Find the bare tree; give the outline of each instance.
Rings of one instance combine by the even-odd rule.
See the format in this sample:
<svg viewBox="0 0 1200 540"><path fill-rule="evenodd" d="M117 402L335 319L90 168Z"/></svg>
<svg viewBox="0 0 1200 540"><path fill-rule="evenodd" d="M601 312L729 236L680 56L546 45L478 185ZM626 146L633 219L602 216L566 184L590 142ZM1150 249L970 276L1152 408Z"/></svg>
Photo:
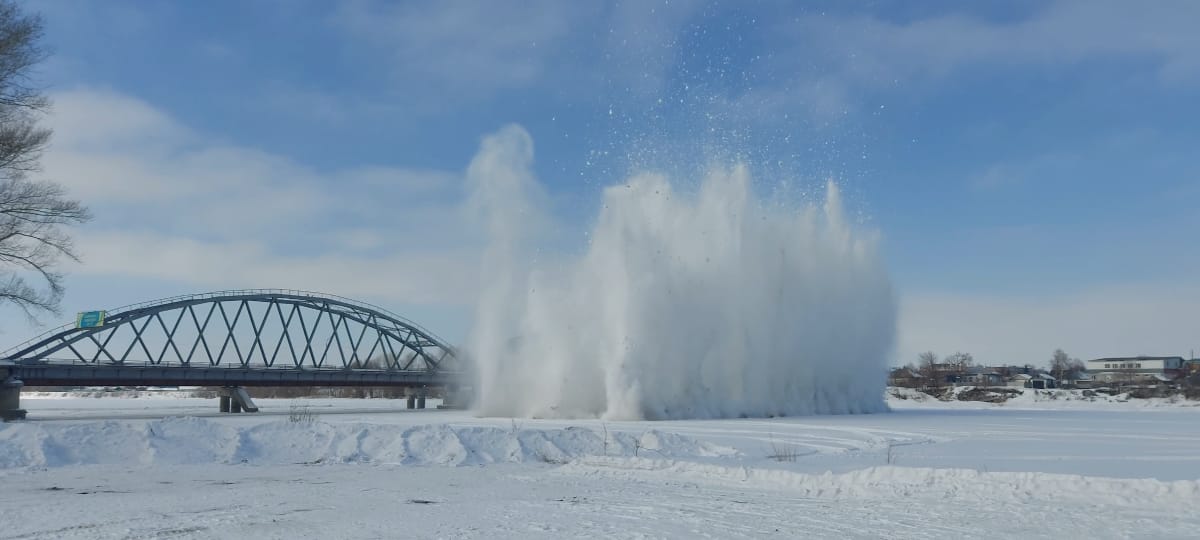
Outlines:
<svg viewBox="0 0 1200 540"><path fill-rule="evenodd" d="M1061 381L1068 375L1084 371L1085 367L1082 361L1076 358L1072 358L1061 349L1056 349L1053 354L1050 363L1050 374L1060 381Z"/></svg>
<svg viewBox="0 0 1200 540"><path fill-rule="evenodd" d="M55 183L28 179L28 173L38 170L42 152L50 139L51 131L37 124L49 105L49 100L31 80L32 70L48 55L39 44L44 32L41 17L23 13L13 0L0 0L0 301L11 301L32 318L39 311L56 312L63 292L62 275L54 269L61 257L78 260L66 230L67 226L84 222L90 218L87 209L78 202L67 198L64 189ZM46 285L41 289L28 281L29 277Z"/></svg>
<svg viewBox="0 0 1200 540"><path fill-rule="evenodd" d="M969 353L957 352L945 358L945 363L953 366L960 371L973 365L973 356Z"/></svg>
<svg viewBox="0 0 1200 540"><path fill-rule="evenodd" d="M938 357L933 351L926 351L918 355L919 365L919 372L925 379L925 384L932 386L940 386L941 382L937 368Z"/></svg>

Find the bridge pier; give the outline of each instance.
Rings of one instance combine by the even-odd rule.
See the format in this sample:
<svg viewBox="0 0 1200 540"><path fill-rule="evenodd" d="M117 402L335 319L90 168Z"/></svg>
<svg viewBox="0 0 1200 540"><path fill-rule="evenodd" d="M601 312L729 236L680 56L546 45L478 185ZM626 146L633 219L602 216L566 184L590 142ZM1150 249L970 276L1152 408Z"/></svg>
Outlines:
<svg viewBox="0 0 1200 540"><path fill-rule="evenodd" d="M249 413L258 412L259 409L244 388L239 386L229 386L221 388L219 396L219 410L223 413L238 413L247 412Z"/></svg>
<svg viewBox="0 0 1200 540"><path fill-rule="evenodd" d="M22 381L11 375L6 372L2 372L3 376L3 382L0 382L0 420L5 422L24 419L26 416L26 411L20 408L20 394L21 388L25 385Z"/></svg>
<svg viewBox="0 0 1200 540"><path fill-rule="evenodd" d="M426 409L426 400L427 390L424 386L419 388L409 388L405 389L407 405L407 409Z"/></svg>

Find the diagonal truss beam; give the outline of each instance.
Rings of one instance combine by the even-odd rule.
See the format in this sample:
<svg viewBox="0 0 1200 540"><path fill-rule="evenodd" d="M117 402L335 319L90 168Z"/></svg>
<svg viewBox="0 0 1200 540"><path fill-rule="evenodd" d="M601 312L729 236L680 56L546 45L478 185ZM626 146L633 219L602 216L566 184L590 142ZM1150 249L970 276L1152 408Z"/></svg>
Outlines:
<svg viewBox="0 0 1200 540"><path fill-rule="evenodd" d="M440 371L444 360L454 357L454 350L428 333L406 321L369 306L344 299L291 291L273 292L249 291L192 296L152 303L109 314L103 327L80 329L71 327L17 348L0 359L40 362L57 362L59 352L68 353L71 361L114 364L142 361L152 364L191 366L198 355L214 367L223 365L250 368L308 369L325 368L331 355L339 359L342 369L371 369L377 353L383 356L383 367L390 370ZM270 355L265 349L274 341ZM264 307L256 314L254 306ZM277 363L281 356L290 359Z"/></svg>

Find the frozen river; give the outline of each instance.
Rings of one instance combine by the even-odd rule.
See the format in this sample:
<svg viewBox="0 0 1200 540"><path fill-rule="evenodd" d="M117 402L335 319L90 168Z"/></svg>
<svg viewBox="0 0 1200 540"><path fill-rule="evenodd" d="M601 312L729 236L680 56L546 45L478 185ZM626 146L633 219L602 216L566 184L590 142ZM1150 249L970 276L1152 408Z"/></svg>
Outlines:
<svg viewBox="0 0 1200 540"><path fill-rule="evenodd" d="M475 418L465 411L406 411L399 400L259 400L267 415L215 416L213 399L24 399L32 421L0 427L0 538L135 538L240 536L258 538L379 538L742 537L957 538L962 537L1189 538L1200 525L1200 516L1187 510L1200 504L1200 408L1176 405L1147 407L1140 403L1017 403L1001 407L979 404L894 401L889 414L765 419L623 422ZM287 415L297 403L309 406L314 422L290 422Z"/></svg>

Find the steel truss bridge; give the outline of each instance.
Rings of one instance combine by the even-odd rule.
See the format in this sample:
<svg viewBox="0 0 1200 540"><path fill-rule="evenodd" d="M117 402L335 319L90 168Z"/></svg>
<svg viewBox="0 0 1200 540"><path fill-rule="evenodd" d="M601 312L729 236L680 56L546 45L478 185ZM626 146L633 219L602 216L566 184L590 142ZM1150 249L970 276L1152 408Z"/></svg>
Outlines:
<svg viewBox="0 0 1200 540"><path fill-rule="evenodd" d="M152 386L389 386L417 387L455 385L464 370L453 348L430 331L383 308L337 296L303 291L258 289L214 292L157 300L110 310L101 326L80 329L73 323L47 332L0 354L0 380L19 380L31 386L105 385Z"/></svg>

